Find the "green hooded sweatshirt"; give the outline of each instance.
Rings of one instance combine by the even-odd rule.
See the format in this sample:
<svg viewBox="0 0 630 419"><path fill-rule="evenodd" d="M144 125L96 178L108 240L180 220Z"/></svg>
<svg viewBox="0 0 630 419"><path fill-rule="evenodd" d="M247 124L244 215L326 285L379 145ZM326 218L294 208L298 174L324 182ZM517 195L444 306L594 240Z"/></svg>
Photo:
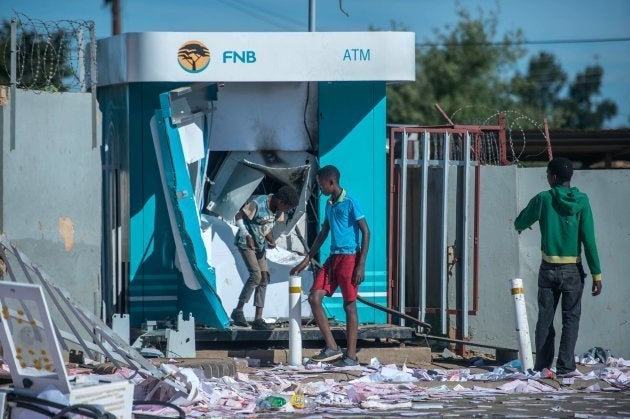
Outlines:
<svg viewBox="0 0 630 419"><path fill-rule="evenodd" d="M601 272L599 258L594 236L594 227L591 208L587 195L581 192L575 187L570 188L556 184L551 190L541 192L531 199L526 208L522 210L514 222L514 227L519 232L526 229L538 221L540 226L542 259L550 263L576 263L580 261L581 251L583 245L587 262L594 280L601 280Z"/></svg>

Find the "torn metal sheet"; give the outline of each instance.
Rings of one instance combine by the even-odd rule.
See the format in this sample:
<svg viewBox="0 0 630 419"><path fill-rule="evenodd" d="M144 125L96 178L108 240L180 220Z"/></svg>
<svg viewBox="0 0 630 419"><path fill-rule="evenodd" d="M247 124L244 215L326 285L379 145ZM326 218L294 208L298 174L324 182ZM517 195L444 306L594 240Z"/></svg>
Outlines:
<svg viewBox="0 0 630 419"><path fill-rule="evenodd" d="M31 263L28 258L13 245L7 242L4 238L0 237L0 257L6 265L7 273L5 280L7 284L20 283L39 285L53 314L52 330L61 349L68 350L70 344L79 345L90 358L95 359L100 355L105 357L117 366L125 366L144 376L153 376L159 379L164 378L164 374L144 358L89 310L85 308L78 302L65 290L59 287L42 271ZM7 298L6 293L2 291L1 298ZM62 324L73 333L62 329Z"/></svg>
<svg viewBox="0 0 630 419"><path fill-rule="evenodd" d="M199 156L208 154L208 144L200 129L193 129L191 134L182 128L189 124L197 124L201 117L199 113L195 114L189 104L199 101L193 97L180 107L173 108L174 102L173 97L180 88L160 95L161 110L157 111L150 124L155 150L172 232L176 249L176 265L182 273L185 285L191 290L200 292L189 298L198 298L202 300L189 305L197 308L186 309L200 322L219 329L229 329L229 319L216 290L215 270L209 265L207 252L200 221L201 198L205 177L205 157L196 161L195 176L191 176L190 167L187 161L195 160L190 154ZM184 147L184 143L199 144L203 143L204 152L191 153L187 156L185 149L199 149L199 145L195 147ZM194 94L195 89L188 89L182 94ZM203 138L185 138L188 136L199 137Z"/></svg>
<svg viewBox="0 0 630 419"><path fill-rule="evenodd" d="M218 169L213 179L213 184L209 190L206 208L211 214L217 215L230 222L236 213L250 198L255 190L262 181L266 177L280 184L294 187L299 195L300 201L294 212L286 224L280 223L272 230L275 238L290 231L305 214L307 202L311 195L314 182L314 172L311 163L317 160L313 155L306 152L269 151L251 152L243 152L235 151L229 153Z"/></svg>
<svg viewBox="0 0 630 419"><path fill-rule="evenodd" d="M298 221L306 212L307 201L311 195L311 185L313 180L311 174L311 164L294 167L283 168L281 167L270 167L245 160L241 163L246 167L250 167L259 171L269 178L273 179L280 184L292 186L298 193L300 198L298 205L290 215L285 223L276 223L272 232L273 236L277 237L281 234L287 234L295 226Z"/></svg>
<svg viewBox="0 0 630 419"><path fill-rule="evenodd" d="M233 174L227 177L220 194L216 194L216 188L212 186L210 197L206 209L212 213L220 216L226 220L232 220L235 214L252 195L264 178L264 174L258 170L243 165L241 161L232 166Z"/></svg>

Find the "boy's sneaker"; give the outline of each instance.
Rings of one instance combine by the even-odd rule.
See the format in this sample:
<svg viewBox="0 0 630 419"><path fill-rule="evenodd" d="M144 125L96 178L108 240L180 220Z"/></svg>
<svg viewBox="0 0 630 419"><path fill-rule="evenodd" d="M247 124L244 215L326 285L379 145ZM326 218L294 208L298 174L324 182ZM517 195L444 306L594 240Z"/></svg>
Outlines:
<svg viewBox="0 0 630 419"><path fill-rule="evenodd" d="M351 358L346 355L345 355L341 358L336 360L333 364L333 366L338 367L344 367L357 366L359 365L358 358L354 359Z"/></svg>
<svg viewBox="0 0 630 419"><path fill-rule="evenodd" d="M581 377L583 374L579 371L576 368L576 370L563 373L558 373L557 372L556 377L561 378L570 378Z"/></svg>
<svg viewBox="0 0 630 419"><path fill-rule="evenodd" d="M324 347L320 352L320 353L315 355L311 357L311 361L318 362L327 362L336 360L343 357L344 353L340 347L334 350L327 347Z"/></svg>
<svg viewBox="0 0 630 419"><path fill-rule="evenodd" d="M249 325L245 318L243 311L241 310L234 309L232 312L230 317L231 317L235 326L237 326L248 327Z"/></svg>
<svg viewBox="0 0 630 419"><path fill-rule="evenodd" d="M275 324L271 324L266 322L262 319L255 319L251 324L252 329L255 330L265 330L267 331L272 330L275 328Z"/></svg>

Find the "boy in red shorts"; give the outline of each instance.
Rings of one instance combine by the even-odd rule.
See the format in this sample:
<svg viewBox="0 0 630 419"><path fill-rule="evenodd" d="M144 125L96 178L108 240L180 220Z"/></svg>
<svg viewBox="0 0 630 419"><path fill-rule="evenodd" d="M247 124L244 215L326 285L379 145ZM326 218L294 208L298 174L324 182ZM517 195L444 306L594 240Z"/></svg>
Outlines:
<svg viewBox="0 0 630 419"><path fill-rule="evenodd" d="M334 366L349 366L358 365L356 350L358 330L358 318L356 306L356 300L359 285L364 280L365 264L368 251L370 233L365 217L361 212L356 201L349 196L339 184L340 174L335 166L329 165L320 169L316 176L322 193L330 198L326 204L324 224L306 257L289 273L295 275L307 267L310 260L317 252L323 242L331 231L331 252L323 267L318 272L309 296L309 303L326 345L319 354L312 357L311 361L322 362L334 362ZM337 287L341 288L346 316L346 329L347 349L344 353L333 338L327 318L322 306L323 296L332 296Z"/></svg>

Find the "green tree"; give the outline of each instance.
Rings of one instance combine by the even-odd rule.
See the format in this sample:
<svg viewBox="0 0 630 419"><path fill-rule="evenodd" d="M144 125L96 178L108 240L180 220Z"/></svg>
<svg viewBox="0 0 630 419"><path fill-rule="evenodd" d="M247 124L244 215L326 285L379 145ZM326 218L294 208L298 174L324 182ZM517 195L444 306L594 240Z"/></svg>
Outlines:
<svg viewBox="0 0 630 419"><path fill-rule="evenodd" d="M482 123L485 118L508 105L511 101L509 93L509 83L500 76L524 54L524 49L518 45L523 40L520 30L505 34L499 42L495 41L497 22L496 13L490 13L486 18L481 11L479 18L473 18L468 11L462 9L458 10L459 20L455 27L445 32L435 30L435 41L419 46L416 52L416 83L393 85L388 86L388 123L443 124L444 120L434 108L434 103L439 103L456 123Z"/></svg>
<svg viewBox="0 0 630 419"><path fill-rule="evenodd" d="M444 119L433 107L438 102L455 123L495 123L489 118L500 110L515 109L533 121L539 122L547 116L551 127L558 128L598 129L617 113L617 105L609 99L599 99L604 71L600 65L588 66L569 83L567 74L552 53L542 52L532 57L524 74L517 72L511 78L505 75L510 73L524 53L522 32L518 30L504 34L497 42L497 16L494 12L485 17L481 11L475 19L464 9L459 9L457 24L443 31L435 30L433 41L419 44L416 51L416 79L415 83L388 85L388 123L444 124ZM524 118L518 122L524 129L528 119ZM401 28L393 25L392 30Z"/></svg>
<svg viewBox="0 0 630 419"><path fill-rule="evenodd" d="M605 121L614 117L617 113L617 107L616 103L609 99L595 100L601 94L601 87L604 70L600 65L592 65L576 75L575 79L570 85L568 91L568 96L566 99L559 101L559 108L556 114L558 119L553 122L560 128L601 129Z"/></svg>
<svg viewBox="0 0 630 419"><path fill-rule="evenodd" d="M554 128L601 129L605 121L615 116L617 112L617 105L609 99L595 100L600 95L604 69L598 65L587 66L583 71L578 73L573 81L567 86L568 77L552 53L542 52L530 60L527 73L523 74L517 73L512 79L512 91L519 109L537 120L542 120L546 115L549 119L549 125ZM561 96L564 91L566 96Z"/></svg>
<svg viewBox="0 0 630 419"><path fill-rule="evenodd" d="M540 117L551 114L558 104L559 96L560 92L564 89L567 81L567 76L565 72L557 61L555 56L546 52L540 52L538 55L530 59L527 72L524 76L518 73L512 78L512 93L517 99L521 106L525 105L531 110L537 113L536 117Z"/></svg>

